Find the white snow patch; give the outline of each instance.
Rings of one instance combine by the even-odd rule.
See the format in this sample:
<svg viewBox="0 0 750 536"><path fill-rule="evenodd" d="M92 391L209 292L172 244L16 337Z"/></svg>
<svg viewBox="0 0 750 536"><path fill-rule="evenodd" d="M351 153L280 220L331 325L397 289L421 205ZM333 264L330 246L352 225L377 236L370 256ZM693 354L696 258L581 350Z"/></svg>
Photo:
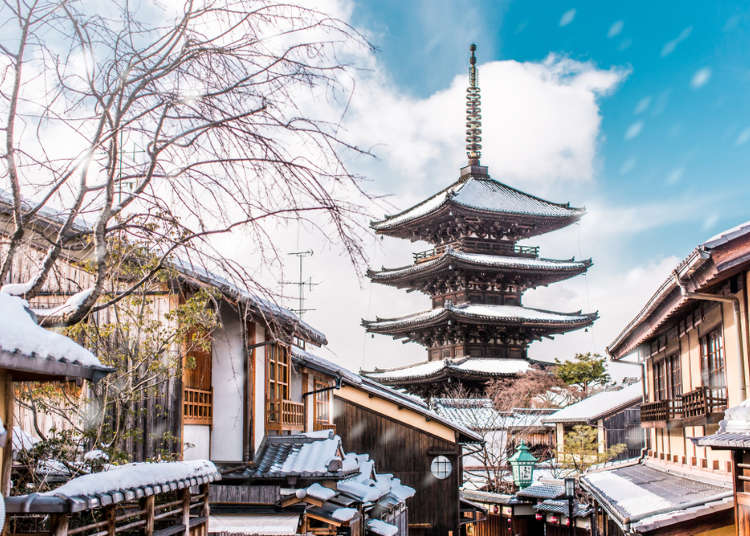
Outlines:
<svg viewBox="0 0 750 536"><path fill-rule="evenodd" d="M587 476L587 480L603 491L613 500L628 512L630 517L646 514L660 509L672 507L672 503L664 498L643 488L624 478L610 471L604 471L596 473L592 473Z"/></svg>
<svg viewBox="0 0 750 536"><path fill-rule="evenodd" d="M48 492L42 493L42 495L69 497L86 496L108 493L115 491L162 484L192 477L218 475L217 469L212 462L205 460L193 460L191 461L155 463L136 463L120 466L115 466L109 470L77 477L60 487Z"/></svg>
<svg viewBox="0 0 750 536"><path fill-rule="evenodd" d="M35 444L39 442L40 439L32 436L28 433L18 426L14 426L12 436L12 448L17 451L24 450L29 450L33 448Z"/></svg>
<svg viewBox="0 0 750 536"><path fill-rule="evenodd" d="M99 360L90 352L69 338L57 333L44 329L37 324L28 309L28 303L24 300L15 296L0 293L0 316L3 320L0 330L0 350L12 353L17 353L44 358L52 358L60 361L76 363L85 366L101 367Z"/></svg>
<svg viewBox="0 0 750 536"><path fill-rule="evenodd" d="M318 483L314 483L305 490L307 496L313 497L322 501L326 501L330 499L337 494L335 491L329 488L325 487Z"/></svg>
<svg viewBox="0 0 750 536"><path fill-rule="evenodd" d="M352 520L357 514L357 510L353 508L346 508L342 507L337 509L333 511L331 515L333 519L344 522L348 522Z"/></svg>
<svg viewBox="0 0 750 536"><path fill-rule="evenodd" d="M56 307L47 309L34 309L34 313L39 317L46 317L59 316L77 311L88 297L92 294L95 288L91 287L75 294L71 296L62 304Z"/></svg>
<svg viewBox="0 0 750 536"><path fill-rule="evenodd" d="M369 519L367 522L367 527L369 531L380 536L395 536L398 532L398 527L394 525L378 519Z"/></svg>

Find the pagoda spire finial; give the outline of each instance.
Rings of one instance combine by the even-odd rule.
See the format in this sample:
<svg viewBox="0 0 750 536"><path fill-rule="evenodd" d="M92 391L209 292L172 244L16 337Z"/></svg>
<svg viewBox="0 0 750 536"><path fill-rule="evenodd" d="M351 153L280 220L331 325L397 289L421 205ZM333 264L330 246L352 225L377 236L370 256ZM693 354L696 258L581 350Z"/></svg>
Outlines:
<svg viewBox="0 0 750 536"><path fill-rule="evenodd" d="M469 165L478 165L481 154L481 104L480 89L478 85L475 50L476 52L476 44L471 44L470 48L471 54L469 61L469 87L467 88L466 103L466 148Z"/></svg>

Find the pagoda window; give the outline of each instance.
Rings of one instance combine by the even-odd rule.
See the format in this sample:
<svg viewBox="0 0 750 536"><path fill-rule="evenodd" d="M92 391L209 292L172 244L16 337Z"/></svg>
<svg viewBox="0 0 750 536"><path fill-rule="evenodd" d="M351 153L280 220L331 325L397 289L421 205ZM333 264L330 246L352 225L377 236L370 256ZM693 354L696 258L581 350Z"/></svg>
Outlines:
<svg viewBox="0 0 750 536"><path fill-rule="evenodd" d="M713 396L718 397L726 398L727 394L726 390L725 359L721 328L716 328L700 338L702 373L703 384L709 387Z"/></svg>

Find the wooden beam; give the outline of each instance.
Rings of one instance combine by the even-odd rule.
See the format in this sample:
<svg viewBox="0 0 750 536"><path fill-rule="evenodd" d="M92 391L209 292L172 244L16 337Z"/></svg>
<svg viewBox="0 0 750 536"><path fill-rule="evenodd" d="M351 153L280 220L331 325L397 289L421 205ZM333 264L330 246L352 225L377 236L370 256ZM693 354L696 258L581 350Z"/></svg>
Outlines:
<svg viewBox="0 0 750 536"><path fill-rule="evenodd" d="M4 396L5 410L4 420L7 433L6 445L3 449L2 460L2 473L0 477L2 481L0 485L0 490L3 496L9 496L12 464L12 452L14 417L14 407L15 401L13 381L11 375L7 374L5 380L5 398Z"/></svg>

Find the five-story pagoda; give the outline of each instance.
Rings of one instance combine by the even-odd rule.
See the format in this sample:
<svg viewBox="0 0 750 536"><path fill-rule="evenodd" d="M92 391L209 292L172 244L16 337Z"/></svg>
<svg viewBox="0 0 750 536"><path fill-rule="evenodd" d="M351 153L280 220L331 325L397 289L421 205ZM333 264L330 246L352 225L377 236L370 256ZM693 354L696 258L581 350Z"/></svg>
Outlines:
<svg viewBox="0 0 750 536"><path fill-rule="evenodd" d="M502 376L512 376L529 369L527 347L532 341L591 325L598 314L564 313L524 307L521 299L525 290L559 281L585 272L592 261L540 259L538 248L518 245L518 241L565 227L579 220L585 210L565 204L553 203L520 191L491 178L486 166L480 166L481 138L480 97L474 51L476 47L472 44L467 93L467 147L468 165L461 169L458 181L413 207L370 224L378 234L431 242L435 248L415 254L413 265L367 272L373 282L424 292L432 298L432 309L398 318L378 318L374 321L362 321L368 331L420 343L427 348L428 358L426 362L395 369L366 372L368 376L386 384L402 387L421 394L434 394L445 389L445 381L458 381L471 390L479 390L487 380Z"/></svg>

